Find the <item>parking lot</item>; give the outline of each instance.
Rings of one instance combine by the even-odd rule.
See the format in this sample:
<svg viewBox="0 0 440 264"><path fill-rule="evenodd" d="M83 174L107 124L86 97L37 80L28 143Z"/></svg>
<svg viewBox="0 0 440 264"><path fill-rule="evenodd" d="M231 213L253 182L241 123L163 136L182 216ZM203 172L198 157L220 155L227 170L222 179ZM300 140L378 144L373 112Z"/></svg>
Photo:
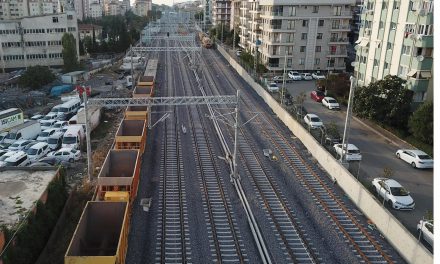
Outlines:
<svg viewBox="0 0 440 264"><path fill-rule="evenodd" d="M433 169L415 169L409 164L397 159L395 154L398 149L415 149L412 146L398 139L385 136L383 132L372 127L368 121L352 118L348 142L354 144L360 149L363 159L359 162L351 162L350 169L355 176L366 185L369 186L374 178L379 177L383 177L385 168L391 169L392 178L396 180L408 190L415 201L415 209L411 211L403 211L391 210L394 215L412 232L416 235L417 231L416 227L418 222L427 214L427 211L433 211ZM324 124L328 124L333 121L337 126L342 137L346 115L346 109L343 105L340 111L327 109L320 103L313 101L310 97L310 92L315 90L316 84L314 80L312 81L297 81L286 84L286 90L291 94L294 99L303 91L306 95L306 99L304 103L304 107L307 112L316 114L322 119ZM275 98L279 98L279 95L274 94Z"/></svg>

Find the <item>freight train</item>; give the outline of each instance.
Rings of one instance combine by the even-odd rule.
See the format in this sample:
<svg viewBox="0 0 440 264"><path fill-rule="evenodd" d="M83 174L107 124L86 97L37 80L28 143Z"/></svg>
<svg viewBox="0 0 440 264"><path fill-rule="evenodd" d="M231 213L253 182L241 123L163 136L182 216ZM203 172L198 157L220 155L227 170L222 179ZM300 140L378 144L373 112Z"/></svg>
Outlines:
<svg viewBox="0 0 440 264"><path fill-rule="evenodd" d="M142 157L146 146L148 110L147 106L127 106L124 117L115 135L114 148L109 151L98 175L97 185L92 200L87 203L83 211L64 258L64 264L125 264L132 206L137 195ZM144 75L140 78L132 94L134 98L154 96L154 86L157 70L158 60L152 60L148 63ZM141 87L140 91L135 89ZM142 77L151 77L147 79Z"/></svg>
<svg viewBox="0 0 440 264"><path fill-rule="evenodd" d="M199 39L201 42L203 47L207 48L211 48L213 45L213 43L209 36L206 33L200 32L197 34L199 35Z"/></svg>

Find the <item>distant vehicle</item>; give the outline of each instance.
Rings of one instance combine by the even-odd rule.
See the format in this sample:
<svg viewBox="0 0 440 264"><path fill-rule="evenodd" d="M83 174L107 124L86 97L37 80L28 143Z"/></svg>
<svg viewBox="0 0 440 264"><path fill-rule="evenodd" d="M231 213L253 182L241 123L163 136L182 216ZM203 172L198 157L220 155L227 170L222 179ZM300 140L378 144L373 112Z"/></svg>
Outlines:
<svg viewBox="0 0 440 264"><path fill-rule="evenodd" d="M43 117L44 119L44 115L38 114L35 115L29 118L32 120L33 120L37 121L42 119Z"/></svg>
<svg viewBox="0 0 440 264"><path fill-rule="evenodd" d="M283 83L283 76L274 76L272 80L273 82L278 83ZM293 80L286 76L286 78L284 80L285 83L289 83L293 81Z"/></svg>
<svg viewBox="0 0 440 264"><path fill-rule="evenodd" d="M58 116L58 112L49 112L48 114L41 119L39 120L42 121L55 120Z"/></svg>
<svg viewBox="0 0 440 264"><path fill-rule="evenodd" d="M10 129L16 126L24 123L24 119L23 112L21 109L15 108L11 108L3 111L0 111L0 132L9 130Z"/></svg>
<svg viewBox="0 0 440 264"><path fill-rule="evenodd" d="M23 167L28 165L31 163L26 153L22 151L18 151L4 160L5 166Z"/></svg>
<svg viewBox="0 0 440 264"><path fill-rule="evenodd" d="M60 96L61 94L71 92L73 90L73 86L69 84L65 84L67 85L60 85L52 87L50 92L50 96Z"/></svg>
<svg viewBox="0 0 440 264"><path fill-rule="evenodd" d="M57 130L56 128L50 128L45 130L40 133L36 140L42 142L46 142L49 137L54 134Z"/></svg>
<svg viewBox="0 0 440 264"><path fill-rule="evenodd" d="M325 75L324 75L319 71L315 71L317 72L312 73L312 78L316 80L321 80L326 78Z"/></svg>
<svg viewBox="0 0 440 264"><path fill-rule="evenodd" d="M263 155L267 157L270 157L273 153L271 149L263 149Z"/></svg>
<svg viewBox="0 0 440 264"><path fill-rule="evenodd" d="M67 120L77 112L81 104L81 101L78 99L72 99L66 102L61 105L59 110L58 115L56 118L59 120Z"/></svg>
<svg viewBox="0 0 440 264"><path fill-rule="evenodd" d="M242 53L242 50L237 50L236 53L237 56L240 57Z"/></svg>
<svg viewBox="0 0 440 264"><path fill-rule="evenodd" d="M345 147L343 152L342 148L342 144L335 144L333 147L336 152L338 157L341 157L342 153L348 153L345 155L345 159L348 161L358 161L362 160L362 156L359 149L353 144L346 144L347 146L347 150L345 150Z"/></svg>
<svg viewBox="0 0 440 264"><path fill-rule="evenodd" d="M41 120L39 121L41 125L41 130L45 130L53 127L58 120L53 119L51 120Z"/></svg>
<svg viewBox="0 0 440 264"><path fill-rule="evenodd" d="M274 92L278 92L279 90L279 88L277 84L275 83L269 83L267 86L268 91L274 93Z"/></svg>
<svg viewBox="0 0 440 264"><path fill-rule="evenodd" d="M317 102L321 102L322 100L325 96L324 92L320 91L312 91L310 95L311 99Z"/></svg>
<svg viewBox="0 0 440 264"><path fill-rule="evenodd" d="M422 238L429 244L433 247L434 237L433 231L434 229L433 221L431 220L420 220L417 226L417 229L420 234L421 232L421 238Z"/></svg>
<svg viewBox="0 0 440 264"><path fill-rule="evenodd" d="M301 76L303 80L313 80L313 78L311 74L309 73L301 73Z"/></svg>
<svg viewBox="0 0 440 264"><path fill-rule="evenodd" d="M43 157L50 151L48 144L45 142L39 142L31 147L27 152L29 158L31 162L34 162Z"/></svg>
<svg viewBox="0 0 440 264"><path fill-rule="evenodd" d="M15 151L23 150L26 146L32 142L33 141L27 140L25 140L21 139L23 140L18 140L12 144L8 147L8 150Z"/></svg>
<svg viewBox="0 0 440 264"><path fill-rule="evenodd" d="M390 207L394 209L403 210L413 210L415 207L415 203L409 192L404 188L396 180L385 178L376 178L371 182L377 195L381 196Z"/></svg>
<svg viewBox="0 0 440 264"><path fill-rule="evenodd" d="M340 105L339 104L334 98L330 97L324 97L321 102L326 107L331 110L334 109L338 110L340 109Z"/></svg>
<svg viewBox="0 0 440 264"><path fill-rule="evenodd" d="M82 125L70 125L67 130L64 134L62 142L62 148L73 148L78 149L80 148L85 137L84 130Z"/></svg>
<svg viewBox="0 0 440 264"><path fill-rule="evenodd" d="M6 166L6 163L4 161L11 156L12 156L20 151L9 151L1 156L0 157L0 167L2 167Z"/></svg>
<svg viewBox="0 0 440 264"><path fill-rule="evenodd" d="M41 127L38 121L29 121L20 125L16 126L10 130L8 134L3 141L4 143L11 144L16 141L22 139L35 139L41 131Z"/></svg>
<svg viewBox="0 0 440 264"><path fill-rule="evenodd" d="M71 148L62 148L57 151L49 153L48 156L49 157L53 157L59 160L66 161L72 163L79 160L81 156L81 154L79 150Z"/></svg>
<svg viewBox="0 0 440 264"><path fill-rule="evenodd" d="M64 132L59 131L51 135L47 140L47 142L49 146L50 150L54 151L61 147L62 143L62 139L63 139Z"/></svg>
<svg viewBox="0 0 440 264"><path fill-rule="evenodd" d="M33 164L33 166L45 166L44 164L48 165L49 166L56 166L61 165L65 167L70 167L70 163L68 161L64 161L57 158L53 156L48 156L50 157L45 157L40 159L38 162ZM37 164L39 165L36 165Z"/></svg>
<svg viewBox="0 0 440 264"><path fill-rule="evenodd" d="M41 143L35 140L32 140L31 143L30 143L23 148L22 150L27 153L27 152L29 149L30 148L34 145L38 143Z"/></svg>
<svg viewBox="0 0 440 264"><path fill-rule="evenodd" d="M0 149L0 157L1 157L10 151L6 149Z"/></svg>
<svg viewBox="0 0 440 264"><path fill-rule="evenodd" d="M418 150L403 149L399 149L396 153L397 158L401 159L406 162L410 164L414 168L433 168L433 159L429 155L422 151Z"/></svg>
<svg viewBox="0 0 440 264"><path fill-rule="evenodd" d="M51 127L57 130L58 131L59 131L64 127L65 127L69 125L68 121L58 121Z"/></svg>
<svg viewBox="0 0 440 264"><path fill-rule="evenodd" d="M307 114L304 116L304 120L307 126L313 129L322 127L323 125L323 123L321 119L315 114Z"/></svg>
<svg viewBox="0 0 440 264"><path fill-rule="evenodd" d="M130 75L126 77L126 88L131 88L133 83L132 80L132 76Z"/></svg>
<svg viewBox="0 0 440 264"><path fill-rule="evenodd" d="M302 78L300 74L296 71L289 71L288 73L288 77L292 79L293 80L302 80Z"/></svg>
<svg viewBox="0 0 440 264"><path fill-rule="evenodd" d="M3 143L4 138L6 137L8 133L6 132L1 132L0 135L0 143Z"/></svg>

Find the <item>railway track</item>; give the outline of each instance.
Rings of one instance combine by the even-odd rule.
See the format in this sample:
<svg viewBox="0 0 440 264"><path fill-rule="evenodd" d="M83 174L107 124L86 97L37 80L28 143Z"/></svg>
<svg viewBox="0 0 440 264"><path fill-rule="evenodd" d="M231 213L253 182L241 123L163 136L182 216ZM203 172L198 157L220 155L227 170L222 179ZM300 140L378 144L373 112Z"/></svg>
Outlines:
<svg viewBox="0 0 440 264"><path fill-rule="evenodd" d="M158 210L162 214L158 214L156 253L155 263L191 263L191 247L189 234L188 217L188 212L186 200L185 181L183 170L183 159L179 134L179 130L176 119L165 121L164 130L165 132L163 137L161 170L160 177L160 188L159 192L160 204ZM172 69L168 69L167 83L169 93L172 89ZM172 64L168 52L166 58L168 66ZM176 110L173 106L174 116L176 116Z"/></svg>
<svg viewBox="0 0 440 264"><path fill-rule="evenodd" d="M325 179L324 175L303 158L298 149L292 146L289 141L280 131L273 122L262 113L257 119L260 123L259 127L255 126L247 130L254 131L261 131L264 136L276 149L296 177L317 202L319 207L329 216L345 240L354 251L359 260L366 263L395 263L387 251L383 249L374 236L360 223L352 212L334 192L330 186L332 183ZM264 111L254 103L249 101L249 97L244 90L245 95L240 98L246 108L245 111L259 111L264 114ZM239 87L234 79L232 78L227 80L231 87ZM218 67L223 71L223 67Z"/></svg>
<svg viewBox="0 0 440 264"><path fill-rule="evenodd" d="M216 159L216 154L212 147L212 143L210 138L208 124L203 120L203 116L202 106L191 106L187 107L190 124L190 129L192 136L192 143L197 166L196 168L201 192L202 190L203 207L210 245L212 260L215 263L244 263L248 262L241 236L237 226L236 221L229 198L224 186L224 181L220 174ZM189 81L191 73L184 72L184 63L182 58L180 58L181 70L183 78L183 83L188 84L192 89L186 89L186 94L189 95L200 93L200 91L196 90L197 85Z"/></svg>

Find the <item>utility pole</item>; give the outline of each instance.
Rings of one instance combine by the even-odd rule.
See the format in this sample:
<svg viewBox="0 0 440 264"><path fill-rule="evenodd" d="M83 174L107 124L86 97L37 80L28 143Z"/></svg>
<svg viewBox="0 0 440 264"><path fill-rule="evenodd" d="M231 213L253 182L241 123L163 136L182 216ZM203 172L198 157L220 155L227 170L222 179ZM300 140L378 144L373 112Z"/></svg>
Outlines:
<svg viewBox="0 0 440 264"><path fill-rule="evenodd" d="M234 20L233 35L233 51L235 55L235 44L236 40L235 42L236 36L235 38L236 31L235 22Z"/></svg>
<svg viewBox="0 0 440 264"><path fill-rule="evenodd" d="M235 115L234 134L234 142L233 161L233 178L236 179L237 179L237 158L236 160L237 152L238 138L239 116L238 114L239 110L239 91L237 88L237 94L236 92L237 97L237 101L235 111Z"/></svg>
<svg viewBox="0 0 440 264"><path fill-rule="evenodd" d="M222 29L221 34L221 42L223 45L223 34L224 28L223 30L224 24L222 20L221 27L221 31Z"/></svg>
<svg viewBox="0 0 440 264"><path fill-rule="evenodd" d="M356 78L352 76L350 78L350 90L348 104L345 123L344 130L342 145L342 151L340 160L341 164L346 162L346 153L348 148L347 146L348 144L349 132L352 110L354 93L356 86L355 87Z"/></svg>
<svg viewBox="0 0 440 264"><path fill-rule="evenodd" d="M131 62L131 76L132 88L134 88L134 83L133 68L133 56L132 45L130 45Z"/></svg>
<svg viewBox="0 0 440 264"><path fill-rule="evenodd" d="M287 51L285 54L285 60L283 74L283 81L282 88L281 99L281 103L282 107L284 105L285 93L284 94L285 88L285 78L286 74L287 58Z"/></svg>
<svg viewBox="0 0 440 264"><path fill-rule="evenodd" d="M86 136L87 158L87 167L88 179L90 183L92 180L92 165L91 146L90 131L88 115L88 110L87 95L87 91L86 87L82 87L83 89L83 94L84 108L85 116Z"/></svg>

